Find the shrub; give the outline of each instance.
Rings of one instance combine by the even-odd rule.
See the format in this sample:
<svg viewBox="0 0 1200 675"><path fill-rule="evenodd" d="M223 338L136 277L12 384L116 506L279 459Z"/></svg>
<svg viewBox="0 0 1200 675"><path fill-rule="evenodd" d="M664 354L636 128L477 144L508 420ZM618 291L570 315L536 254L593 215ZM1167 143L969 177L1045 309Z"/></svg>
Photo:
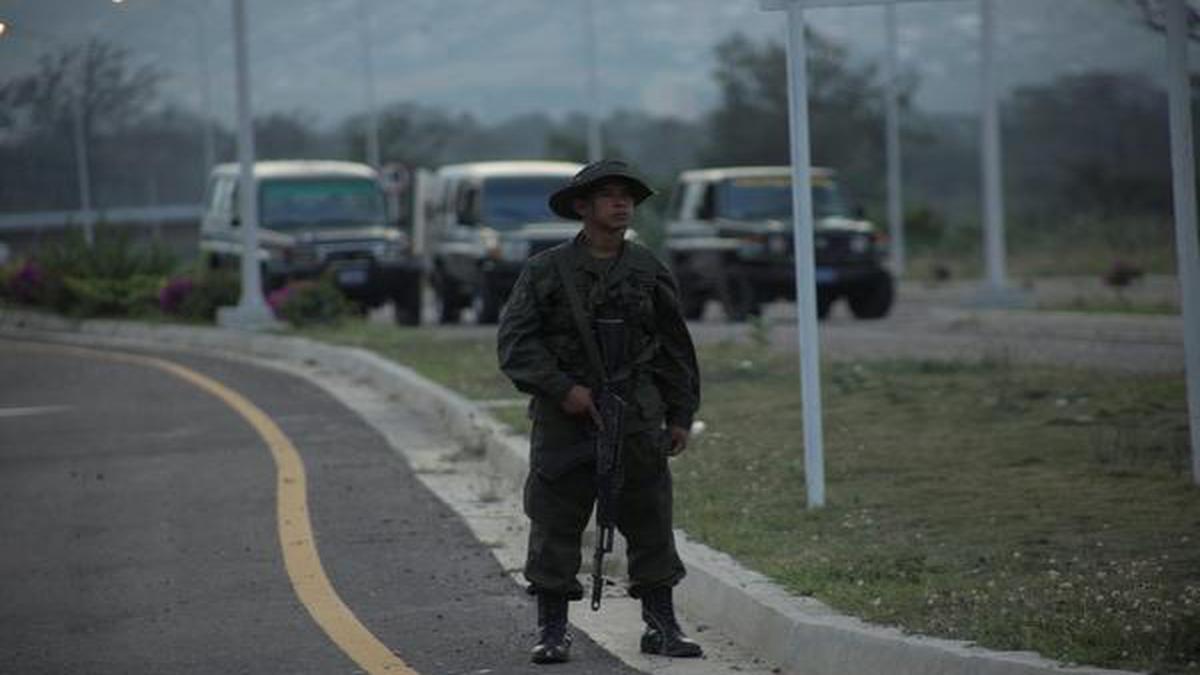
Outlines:
<svg viewBox="0 0 1200 675"><path fill-rule="evenodd" d="M160 289L158 295L158 301L159 309L165 314L177 315L187 298L194 292L195 283L189 276L170 278Z"/></svg>
<svg viewBox="0 0 1200 675"><path fill-rule="evenodd" d="M328 281L301 280L291 282L269 294L267 301L277 317L295 326L303 326L317 324L334 324L339 322L350 313L350 304L336 287Z"/></svg>
<svg viewBox="0 0 1200 675"><path fill-rule="evenodd" d="M41 266L35 260L26 260L13 268L4 275L2 289L4 296L21 303L28 304L35 304L44 293L45 281L45 276Z"/></svg>
<svg viewBox="0 0 1200 675"><path fill-rule="evenodd" d="M165 314L192 321L214 321L218 307L236 305L240 294L240 281L237 273L222 271L206 271L200 274L176 276L166 281L158 291L158 308Z"/></svg>
<svg viewBox="0 0 1200 675"><path fill-rule="evenodd" d="M162 283L162 277L141 274L118 279L67 276L62 279L64 296L69 299L66 309L70 314L80 316L144 316L154 313L157 308L158 293Z"/></svg>

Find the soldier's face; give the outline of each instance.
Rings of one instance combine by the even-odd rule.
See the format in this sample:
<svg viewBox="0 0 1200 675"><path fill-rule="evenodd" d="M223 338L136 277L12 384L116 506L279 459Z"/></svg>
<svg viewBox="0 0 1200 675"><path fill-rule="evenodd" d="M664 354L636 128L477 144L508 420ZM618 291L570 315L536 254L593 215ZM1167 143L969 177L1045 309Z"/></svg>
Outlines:
<svg viewBox="0 0 1200 675"><path fill-rule="evenodd" d="M575 205L577 210L586 223L607 229L623 229L630 226L633 219L635 201L632 187L625 181L617 179L601 183L584 199L576 200Z"/></svg>

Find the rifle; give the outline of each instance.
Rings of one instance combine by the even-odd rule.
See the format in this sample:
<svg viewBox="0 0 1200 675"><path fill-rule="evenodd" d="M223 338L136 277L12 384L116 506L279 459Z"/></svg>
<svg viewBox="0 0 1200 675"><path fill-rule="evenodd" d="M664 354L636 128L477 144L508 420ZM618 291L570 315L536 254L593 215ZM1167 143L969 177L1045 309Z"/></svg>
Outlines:
<svg viewBox="0 0 1200 675"><path fill-rule="evenodd" d="M604 580L602 574L604 554L612 552L620 489L623 477L620 459L622 435L622 424L626 403L618 393L611 378L620 368L625 352L626 330L622 319L596 319L595 324L596 336L604 368L604 376L594 400L603 426L597 429L595 440L596 476L597 495L596 500L596 520L597 530L593 561L591 608L597 611L600 607Z"/></svg>
<svg viewBox="0 0 1200 675"><path fill-rule="evenodd" d="M591 608L595 611L600 608L604 580L602 575L604 554L612 551L622 478L620 458L623 431L622 424L626 403L618 393L616 376L624 364L627 335L625 323L620 319L598 318L594 320L594 331L588 324L581 300L574 282L574 276L564 255L559 255L555 261L571 308L574 321L588 358L597 385L593 397L602 425L595 432L594 443L596 467L597 506L596 511L597 534L593 560Z"/></svg>

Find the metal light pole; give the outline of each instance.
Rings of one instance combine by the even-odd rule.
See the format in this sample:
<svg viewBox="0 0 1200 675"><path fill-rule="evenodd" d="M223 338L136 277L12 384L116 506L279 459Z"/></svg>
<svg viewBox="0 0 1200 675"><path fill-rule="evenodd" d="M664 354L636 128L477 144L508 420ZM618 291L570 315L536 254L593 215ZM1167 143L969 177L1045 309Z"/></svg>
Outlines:
<svg viewBox="0 0 1200 675"><path fill-rule="evenodd" d="M982 110L981 143L983 154L982 188L984 207L984 246L986 278L986 295L990 295L992 301L1000 301L1008 289L1005 267L1004 211L1000 135L997 96L994 74L994 0L980 0L981 24L981 69L980 73Z"/></svg>
<svg viewBox="0 0 1200 675"><path fill-rule="evenodd" d="M81 61L80 70L80 84L71 91L71 105L73 121L73 136L75 148L77 177L77 182L79 193L81 216L86 244L90 248L94 243L94 213L91 200L91 181L87 141L86 137L84 109L81 102L83 73L84 66Z"/></svg>
<svg viewBox="0 0 1200 675"><path fill-rule="evenodd" d="M206 27L206 11L209 7L209 0L203 0L201 9L195 11L197 30L197 46L201 72L202 84L203 132L203 151L204 173L205 179L215 163L215 149L211 78ZM185 4L188 8L193 9L193 5Z"/></svg>
<svg viewBox="0 0 1200 675"><path fill-rule="evenodd" d="M1184 0L1168 0L1166 9L1169 103L1175 226L1179 281L1182 293L1182 311L1184 326L1186 375L1192 460L1193 483L1200 486L1200 244L1198 240L1194 156L1195 158L1187 51L1187 42L1189 33L1188 18Z"/></svg>
<svg viewBox="0 0 1200 675"><path fill-rule="evenodd" d="M904 275L906 261L903 218L902 173L899 122L898 86L897 82L899 53L898 44L897 10L895 2L890 2L885 8L887 52L885 60L885 91L887 186L887 211L891 247L890 256L893 274L898 278Z"/></svg>
<svg viewBox="0 0 1200 675"><path fill-rule="evenodd" d="M762 0L763 9L786 10L788 30L787 54L788 90L790 117L790 153L792 172L793 231L796 284L797 319L805 458L805 469L808 509L819 508L825 506L825 482L822 416L821 409L819 347L817 326L810 143L809 136L807 61L805 28L802 5L794 0Z"/></svg>
<svg viewBox="0 0 1200 675"><path fill-rule="evenodd" d="M594 7L594 0L584 0L587 43L586 45L588 93L588 114L587 142L588 162L594 162L599 161L603 154L599 116L598 77L597 31Z"/></svg>
<svg viewBox="0 0 1200 675"><path fill-rule="evenodd" d="M272 314L262 295L262 282L258 256L257 197L253 175L255 158L254 137L252 125L247 43L245 33L245 0L232 0L238 124L238 156L240 167L239 188L240 226L244 237L241 259L241 294L238 306L219 308L217 321L224 326L249 330L256 330L269 327L275 324Z"/></svg>
<svg viewBox="0 0 1200 675"><path fill-rule="evenodd" d="M381 167L378 117L377 113L373 61L366 0L358 0L357 7L365 85L365 91L367 114L366 147L367 163L377 170Z"/></svg>

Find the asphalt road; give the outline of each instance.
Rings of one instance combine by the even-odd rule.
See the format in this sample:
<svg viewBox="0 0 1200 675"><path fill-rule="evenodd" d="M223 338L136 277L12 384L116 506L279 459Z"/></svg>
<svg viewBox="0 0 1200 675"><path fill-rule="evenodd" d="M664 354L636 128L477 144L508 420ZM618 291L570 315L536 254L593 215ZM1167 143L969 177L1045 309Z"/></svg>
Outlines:
<svg viewBox="0 0 1200 675"><path fill-rule="evenodd" d="M97 352L0 340L0 595L0 673L362 673L361 644L331 637L354 622L412 669L423 674L545 672L526 663L533 636L533 605L455 514L417 481L408 465L353 412L306 380L241 362L178 354L163 357L240 395L282 433L284 441L270 440L231 404L192 382L147 362L114 361ZM629 673L634 671L578 634L572 663L554 669L556 673ZM289 511L275 493L293 483L274 451L289 439L307 476L307 501ZM319 565L294 556L305 544L281 532L308 517ZM350 616L339 615L330 602L311 598L322 574Z"/></svg>

